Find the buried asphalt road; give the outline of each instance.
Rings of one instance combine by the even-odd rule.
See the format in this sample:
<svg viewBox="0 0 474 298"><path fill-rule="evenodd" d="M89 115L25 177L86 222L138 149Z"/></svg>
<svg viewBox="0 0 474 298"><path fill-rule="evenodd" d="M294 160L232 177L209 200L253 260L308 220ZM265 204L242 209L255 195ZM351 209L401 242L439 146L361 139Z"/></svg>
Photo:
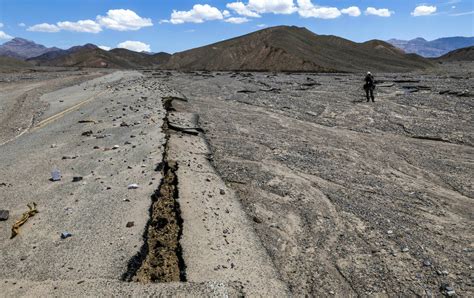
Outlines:
<svg viewBox="0 0 474 298"><path fill-rule="evenodd" d="M185 211L183 237L187 237L182 252L187 278L185 283L172 282L164 284L127 282L121 280L136 280L133 275L138 274L140 281L155 280L153 266L167 266L167 259L149 261L146 255L163 243L154 243L155 247L150 247L151 229L158 228L150 218L150 212L158 212L152 202L163 199L156 192L165 173L162 168L165 148L169 139L182 138L164 130L168 115L161 97L178 95L158 80L146 77L137 72L116 72L83 83L44 94L39 100L48 107L29 129L17 131L22 135L5 140L0 153L1 208L10 211L9 219L0 223L0 238L1 288L7 296L36 295L172 294L180 293L206 295L286 293L285 285L278 280L278 276L234 196L218 196L214 199L230 206L224 210L214 210L213 217L220 217L217 221L210 219L206 229L189 229L203 222L202 214L206 214L214 208L211 204L201 207L197 217L189 207L183 207ZM36 202L38 212L21 227L17 236L10 240L10 227L28 210L27 203ZM180 182L184 198L188 189L205 177L196 172L187 183L185 177ZM194 154L191 146L178 146L172 155L179 160L183 153L201 155L198 148ZM225 232L234 245L224 244L221 220L231 232ZM216 178L217 182L210 182L206 186L219 191L226 186ZM197 201L211 196L204 192L187 198ZM61 174L60 181L52 181L52 171ZM203 245L202 256L194 252L196 245ZM223 245L228 245L221 254L212 251ZM243 251L238 244L243 241L247 246ZM143 262L144 270L136 267ZM227 275L226 264L232 272ZM188 160L181 160L177 162L185 164Z"/></svg>

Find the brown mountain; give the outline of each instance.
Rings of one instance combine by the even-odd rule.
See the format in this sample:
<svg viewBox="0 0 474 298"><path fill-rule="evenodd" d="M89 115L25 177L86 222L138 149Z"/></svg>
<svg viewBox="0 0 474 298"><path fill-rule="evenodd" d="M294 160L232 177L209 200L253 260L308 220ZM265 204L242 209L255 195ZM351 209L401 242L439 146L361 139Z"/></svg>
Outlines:
<svg viewBox="0 0 474 298"><path fill-rule="evenodd" d="M4 72L2 71L8 72L18 70L25 69L33 67L33 65L29 63L22 60L10 57L4 56L0 56L0 71Z"/></svg>
<svg viewBox="0 0 474 298"><path fill-rule="evenodd" d="M126 49L119 48L108 51L106 51L91 45L86 45L81 47L75 47L68 50L56 53L50 53L28 60L40 66L72 66L79 67L122 68L131 68L152 67L158 64L164 63L170 54L160 53L153 55L131 51Z"/></svg>
<svg viewBox="0 0 474 298"><path fill-rule="evenodd" d="M375 40L363 43L356 43L336 36L318 35L304 28L284 26L279 26L262 30L239 37L198 48L174 54L162 67L168 69L191 70L213 70L278 71L337 71L350 72L359 71L400 72L433 67L434 63L415 54L406 54L401 50L383 41Z"/></svg>
<svg viewBox="0 0 474 298"><path fill-rule="evenodd" d="M456 50L452 51L438 58L437 59L437 60L444 61L474 61L474 46L463 48Z"/></svg>

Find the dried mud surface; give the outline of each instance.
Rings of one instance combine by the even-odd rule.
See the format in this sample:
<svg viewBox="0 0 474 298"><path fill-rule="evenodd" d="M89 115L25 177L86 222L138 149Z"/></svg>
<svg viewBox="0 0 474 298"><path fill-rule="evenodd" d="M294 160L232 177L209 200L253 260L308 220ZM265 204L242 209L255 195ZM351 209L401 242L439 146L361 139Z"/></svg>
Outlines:
<svg viewBox="0 0 474 298"><path fill-rule="evenodd" d="M155 72L153 76L160 79L189 99L187 109L200 115L200 123L212 150L212 162L224 180L236 192L283 281L287 283L293 295L339 296L384 294L393 295L443 295L451 288L459 296L474 295L472 256L474 239L472 231L474 154L473 107L473 89L472 64L445 64L435 73L375 74L378 84L375 103L366 103L362 88L363 74L288 74L205 72L177 73Z"/></svg>

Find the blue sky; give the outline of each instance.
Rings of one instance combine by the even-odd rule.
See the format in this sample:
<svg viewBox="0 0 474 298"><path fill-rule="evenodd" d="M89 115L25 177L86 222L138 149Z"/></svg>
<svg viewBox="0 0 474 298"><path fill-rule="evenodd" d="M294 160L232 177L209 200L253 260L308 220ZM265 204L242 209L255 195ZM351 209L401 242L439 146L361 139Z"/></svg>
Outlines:
<svg viewBox="0 0 474 298"><path fill-rule="evenodd" d="M386 40L392 38L407 39L423 37L429 40L449 36L474 36L474 0L423 0L419 2L408 0L218 0L40 0L0 0L0 44L12 37L23 37L45 45L66 48L74 45L90 43L113 48L118 46L137 50L165 51L172 53L230 38L271 26L280 25L290 25L303 26L318 34L333 34L359 42L374 39Z"/></svg>

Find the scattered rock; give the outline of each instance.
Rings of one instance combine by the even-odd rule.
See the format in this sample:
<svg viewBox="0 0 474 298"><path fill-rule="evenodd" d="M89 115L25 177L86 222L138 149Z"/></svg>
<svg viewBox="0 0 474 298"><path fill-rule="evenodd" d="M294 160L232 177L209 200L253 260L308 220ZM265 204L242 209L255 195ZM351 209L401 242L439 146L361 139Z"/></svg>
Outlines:
<svg viewBox="0 0 474 298"><path fill-rule="evenodd" d="M72 235L72 234L68 232L62 232L61 235L61 239L65 239L73 236Z"/></svg>
<svg viewBox="0 0 474 298"><path fill-rule="evenodd" d="M78 182L83 180L83 177L79 176L75 176L75 178L74 176L72 182Z"/></svg>
<svg viewBox="0 0 474 298"><path fill-rule="evenodd" d="M431 261L427 260L424 260L423 262L423 266L430 267L432 265Z"/></svg>
<svg viewBox="0 0 474 298"><path fill-rule="evenodd" d="M4 221L8 220L9 216L9 211L7 210L0 210L0 221Z"/></svg>
<svg viewBox="0 0 474 298"><path fill-rule="evenodd" d="M446 296L451 297L455 295L455 292L453 288L448 284L443 284L440 286L440 290L442 294Z"/></svg>
<svg viewBox="0 0 474 298"><path fill-rule="evenodd" d="M97 122L98 121L87 119L85 120L79 120L78 123L92 123L96 124Z"/></svg>
<svg viewBox="0 0 474 298"><path fill-rule="evenodd" d="M134 222L132 221L128 222L127 221L126 227L129 228L134 226Z"/></svg>
<svg viewBox="0 0 474 298"><path fill-rule="evenodd" d="M90 130L88 131L86 131L81 134L83 136L90 136L94 133Z"/></svg>
<svg viewBox="0 0 474 298"><path fill-rule="evenodd" d="M221 195L225 195L225 190L224 189L220 189L220 193Z"/></svg>
<svg viewBox="0 0 474 298"><path fill-rule="evenodd" d="M115 145L111 148L114 150L118 149L119 148L121 147L119 145Z"/></svg>

